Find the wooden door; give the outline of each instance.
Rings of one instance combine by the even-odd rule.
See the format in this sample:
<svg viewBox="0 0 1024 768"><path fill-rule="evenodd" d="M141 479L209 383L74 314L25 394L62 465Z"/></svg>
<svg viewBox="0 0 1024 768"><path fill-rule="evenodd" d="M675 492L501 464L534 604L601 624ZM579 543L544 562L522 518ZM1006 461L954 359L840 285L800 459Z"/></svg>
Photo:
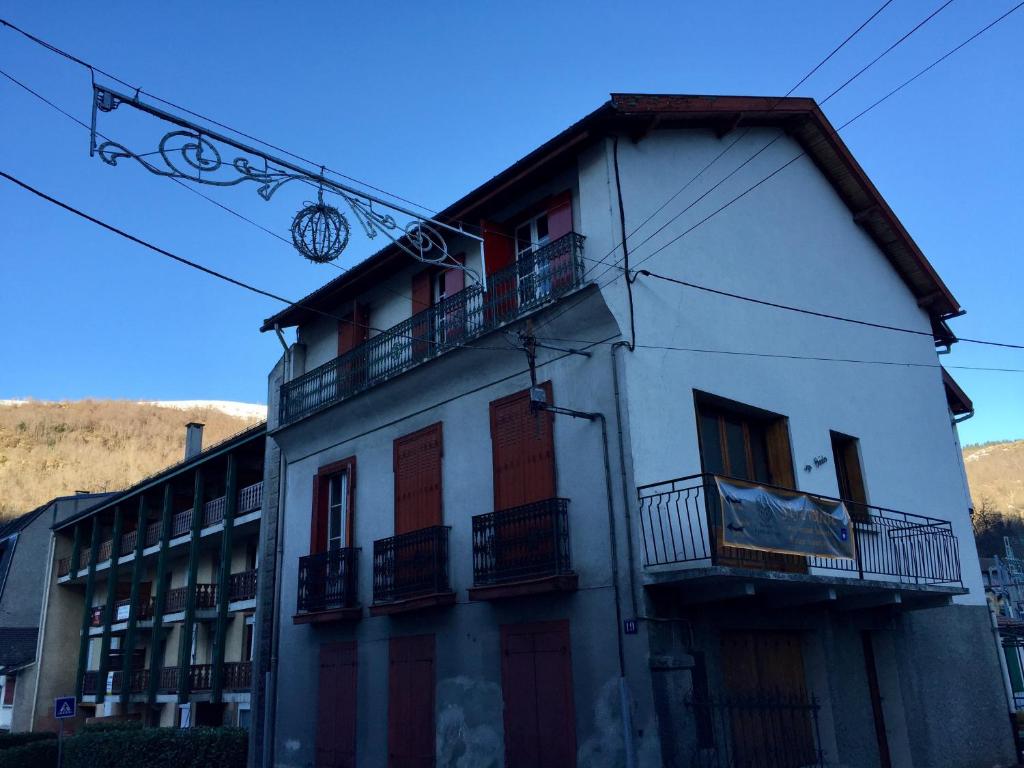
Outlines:
<svg viewBox="0 0 1024 768"><path fill-rule="evenodd" d="M797 633L766 631L732 631L722 633L720 640L723 681L730 713L729 723L733 765L770 768L793 768L814 763L816 754L813 727L805 681L801 635Z"/></svg>
<svg viewBox="0 0 1024 768"><path fill-rule="evenodd" d="M391 637L389 644L388 752L388 768L432 768L435 763L434 707L435 703L435 636L431 634L408 637Z"/></svg>
<svg viewBox="0 0 1024 768"><path fill-rule="evenodd" d="M855 438L835 432L831 432L831 441L840 498L844 500L852 520L867 523L870 519L867 506L867 500L858 446L859 441Z"/></svg>
<svg viewBox="0 0 1024 768"><path fill-rule="evenodd" d="M503 625L501 634L506 764L507 768L570 768L575 765L576 745L569 628L567 620L532 624Z"/></svg>
<svg viewBox="0 0 1024 768"><path fill-rule="evenodd" d="M316 768L353 768L356 764L356 643L352 641L324 644L320 646L317 705Z"/></svg>

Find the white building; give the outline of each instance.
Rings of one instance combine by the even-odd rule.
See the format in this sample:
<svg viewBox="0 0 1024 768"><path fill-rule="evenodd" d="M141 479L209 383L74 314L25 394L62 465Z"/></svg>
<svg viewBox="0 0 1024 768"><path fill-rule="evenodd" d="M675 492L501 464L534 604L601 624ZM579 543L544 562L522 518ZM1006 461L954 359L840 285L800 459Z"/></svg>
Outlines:
<svg viewBox="0 0 1024 768"><path fill-rule="evenodd" d="M263 712L254 711L252 751L257 764L283 766L527 765L990 766L1015 760L972 531L954 416L971 408L935 354L956 340L946 322L962 310L811 99L619 95L441 213L439 220L468 222L485 240L452 238L450 251L487 279L486 293L457 269L430 268L388 247L263 324L263 330L297 325L298 340L271 375L256 682ZM778 500L810 494L846 499L842 538L853 559L796 556L725 546L714 474L756 481ZM531 408L531 379L519 332L536 337L536 380L554 411ZM912 331L888 330L772 307L675 282ZM798 160L709 219L710 215L801 152ZM632 283L619 267L627 233ZM770 141L770 146L718 187L716 183ZM738 136L737 146L687 184Z"/></svg>

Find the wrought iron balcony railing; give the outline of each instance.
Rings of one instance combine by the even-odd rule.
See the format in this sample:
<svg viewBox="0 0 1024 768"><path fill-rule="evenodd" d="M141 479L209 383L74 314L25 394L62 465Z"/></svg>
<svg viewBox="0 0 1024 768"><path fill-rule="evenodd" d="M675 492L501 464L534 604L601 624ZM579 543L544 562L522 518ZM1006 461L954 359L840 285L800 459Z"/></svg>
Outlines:
<svg viewBox="0 0 1024 768"><path fill-rule="evenodd" d="M257 570L249 570L229 575L228 586L228 598L229 602L233 602L254 599L256 594L257 578Z"/></svg>
<svg viewBox="0 0 1024 768"><path fill-rule="evenodd" d="M102 542L99 546L97 554L97 563L102 563L111 558L112 550L112 540L107 540Z"/></svg>
<svg viewBox="0 0 1024 768"><path fill-rule="evenodd" d="M195 610L211 610L216 608L217 592L217 584L201 583L195 585ZM185 610L188 593L188 587L177 587L167 592L164 614L180 612Z"/></svg>
<svg viewBox="0 0 1024 768"><path fill-rule="evenodd" d="M57 573L58 577L63 577L69 575L70 571L71 557L59 558L57 564Z"/></svg>
<svg viewBox="0 0 1024 768"><path fill-rule="evenodd" d="M247 691L251 688L252 678L252 665L251 661L242 661L240 662L228 662L224 664L223 670L224 674L223 683L223 689L230 691Z"/></svg>
<svg viewBox="0 0 1024 768"><path fill-rule="evenodd" d="M145 536L145 546L148 547L158 544L160 540L161 528L160 522L155 522L148 525L147 524Z"/></svg>
<svg viewBox="0 0 1024 768"><path fill-rule="evenodd" d="M357 607L358 603L357 582L359 548L342 548L305 556L299 559L297 611L302 612L316 612Z"/></svg>
<svg viewBox="0 0 1024 768"><path fill-rule="evenodd" d="M373 603L384 603L416 597L450 592L448 572L448 542L449 526L434 526L374 542L373 558Z"/></svg>
<svg viewBox="0 0 1024 768"><path fill-rule="evenodd" d="M474 583L478 586L489 585L571 573L568 514L568 499L554 498L505 510L473 517L473 555Z"/></svg>
<svg viewBox="0 0 1024 768"><path fill-rule="evenodd" d="M584 237L575 233L568 234L519 258L514 265L488 276L488 289L485 293L480 286L471 286L371 338L354 349L283 385L280 400L280 420L282 424L290 423L392 378L421 363L442 354L524 315L570 292L582 284L585 269L582 254Z"/></svg>
<svg viewBox="0 0 1024 768"><path fill-rule="evenodd" d="M807 573L925 585L962 585L958 540L949 521L868 505L856 504L856 514L851 522L855 559L781 555L721 545L721 515L714 475L700 474L638 487L641 542L645 567L676 565L683 567L706 567L710 565L725 565L763 570L787 570L794 563ZM815 494L816 499L840 500ZM778 488L782 491L795 492L791 489Z"/></svg>
<svg viewBox="0 0 1024 768"><path fill-rule="evenodd" d="M97 692L98 678L99 674L98 671L92 670L84 672L82 686L82 691L83 695L95 695Z"/></svg>
<svg viewBox="0 0 1024 768"><path fill-rule="evenodd" d="M191 529L192 523L192 518L193 510L190 508L177 513L172 517L171 532L171 537L176 538L188 534Z"/></svg>
<svg viewBox="0 0 1024 768"><path fill-rule="evenodd" d="M145 692L148 686L149 670L145 669L131 670L129 677L129 693L137 694ZM110 672L110 679L109 692L113 694L118 694L122 693L123 672L119 670Z"/></svg>
<svg viewBox="0 0 1024 768"><path fill-rule="evenodd" d="M133 553L136 547L137 541L137 531L133 530L123 534L121 540L120 555L123 556Z"/></svg>
<svg viewBox="0 0 1024 768"><path fill-rule="evenodd" d="M245 487L240 490L238 494L238 501L236 515L242 515L260 509L262 505L263 482L261 481Z"/></svg>

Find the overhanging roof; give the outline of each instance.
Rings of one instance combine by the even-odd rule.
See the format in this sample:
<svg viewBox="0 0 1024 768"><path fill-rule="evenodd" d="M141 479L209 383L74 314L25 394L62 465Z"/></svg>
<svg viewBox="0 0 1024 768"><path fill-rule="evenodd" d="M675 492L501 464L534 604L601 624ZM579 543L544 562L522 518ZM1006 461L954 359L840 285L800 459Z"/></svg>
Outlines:
<svg viewBox="0 0 1024 768"><path fill-rule="evenodd" d="M198 454L150 475L132 486L114 494L108 499L54 525L52 529L56 531L66 528L86 518L115 506L126 498L148 490L174 476L190 470L199 465L224 454L240 445L264 436L266 432L266 422L264 421L247 428L227 438L204 449Z"/></svg>
<svg viewBox="0 0 1024 768"><path fill-rule="evenodd" d="M957 416L969 414L975 410L971 399L945 368L942 368L942 375L944 387L948 404L952 413Z"/></svg>
<svg viewBox="0 0 1024 768"><path fill-rule="evenodd" d="M611 134L625 134L637 139L658 128L707 128L723 135L737 128L759 126L786 129L827 178L859 224L883 252L921 305L930 315L936 340L947 344L956 340L944 322L964 311L848 149L813 99L799 98L633 94L614 93L606 103L436 215L437 220L448 223L478 221L496 199L539 179L574 156L581 146ZM332 311L407 265L404 251L390 244L293 305L265 320L260 330L294 326L309 321L318 311Z"/></svg>

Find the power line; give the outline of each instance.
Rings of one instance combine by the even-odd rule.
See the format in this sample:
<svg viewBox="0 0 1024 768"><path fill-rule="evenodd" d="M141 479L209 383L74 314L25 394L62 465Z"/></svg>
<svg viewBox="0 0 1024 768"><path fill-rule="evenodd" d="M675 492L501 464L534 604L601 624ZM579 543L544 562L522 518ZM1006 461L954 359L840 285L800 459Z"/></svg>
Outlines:
<svg viewBox="0 0 1024 768"><path fill-rule="evenodd" d="M637 274L721 296L782 310L879 329L929 337L933 337L932 331L923 331L873 322L826 313L760 299L709 287L640 269ZM1024 349L1024 345L958 337L958 341L1011 349Z"/></svg>
<svg viewBox="0 0 1024 768"><path fill-rule="evenodd" d="M776 143L782 139L785 134L781 133L771 139L739 165L640 242L633 246L634 250L641 247L658 235L681 216L690 210L743 168ZM908 39L950 4L954 0L947 1L908 31L865 66L826 96L817 106L822 107L879 61ZM752 130L748 127L717 155L662 206L638 226L634 233L643 226L694 181L745 137ZM829 58L848 42L887 6L883 5L877 11L824 59ZM619 258L599 275L598 280L611 269L624 262L624 258ZM609 256L619 248L620 243L601 259L600 263L604 264ZM777 99L767 111L772 111L781 99ZM787 92L786 97L790 95L798 86L794 86Z"/></svg>
<svg viewBox="0 0 1024 768"><path fill-rule="evenodd" d="M922 69L834 130L835 135L867 114L940 63L1001 22L1024 5L1022 1ZM685 236L784 170L805 155L805 151L800 153L731 199L707 216L637 262L637 267ZM560 312L549 317L542 325L550 323L582 301L580 298L562 308ZM595 279L595 283L612 269L623 269L619 264L621 259L611 265ZM616 278L614 277L597 287L603 288L612 283Z"/></svg>
<svg viewBox="0 0 1024 768"><path fill-rule="evenodd" d="M99 219L49 195L0 169L0 176L12 182L26 191L100 227L177 262L256 294L275 300L296 308L300 308L354 327L424 344L438 344L435 340L395 333L326 312L315 307L291 300L233 277L171 252ZM506 348L477 346L465 344L459 348L506 352L513 351Z"/></svg>
<svg viewBox="0 0 1024 768"><path fill-rule="evenodd" d="M229 214L249 224L289 246L293 246L291 241L232 208L209 196L180 179L173 176L167 176L168 179ZM87 131L91 131L92 127L23 82L0 68L0 75L7 79ZM382 283L381 288L407 301L412 301L411 297ZM349 268L344 267L333 262L327 262L327 264L343 273L349 272ZM111 140L101 132L97 130L95 134L106 140Z"/></svg>
<svg viewBox="0 0 1024 768"><path fill-rule="evenodd" d="M832 131L837 134L940 63L1023 6L1024 2L1021 2L921 70L865 109ZM727 208L807 154L806 151L802 151L787 162L727 202L709 215L667 242L637 262L637 266L651 258Z"/></svg>
<svg viewBox="0 0 1024 768"><path fill-rule="evenodd" d="M830 362L901 367L962 370L993 372L1024 373L1024 368L1015 368L951 365L945 366L938 363L923 363L915 362L875 360L762 352L728 350L709 348L637 344L636 349L722 355L821 362ZM536 337L540 340L583 345L583 349L591 346L618 343L608 340L596 341L555 337Z"/></svg>

